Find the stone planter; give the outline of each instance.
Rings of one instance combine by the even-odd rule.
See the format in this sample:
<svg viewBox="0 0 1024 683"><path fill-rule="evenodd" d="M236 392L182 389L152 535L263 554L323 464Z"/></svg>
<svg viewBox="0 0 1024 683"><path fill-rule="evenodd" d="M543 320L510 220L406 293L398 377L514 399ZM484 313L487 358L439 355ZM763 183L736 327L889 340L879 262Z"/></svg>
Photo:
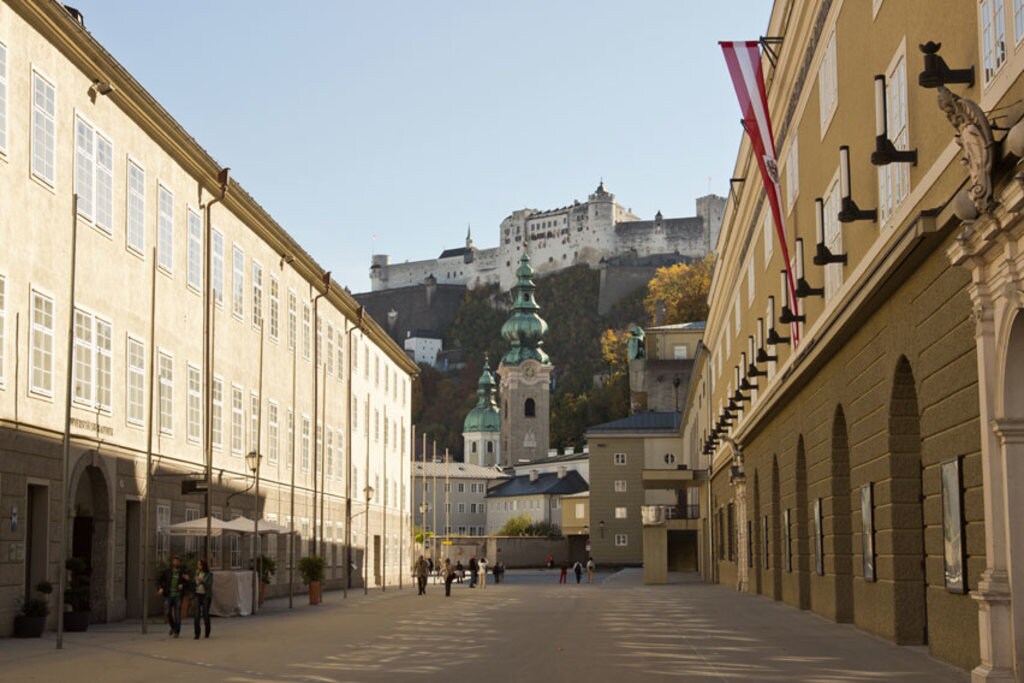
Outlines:
<svg viewBox="0 0 1024 683"><path fill-rule="evenodd" d="M41 636L45 629L47 616L36 616L16 615L14 621L14 637L21 638L37 638Z"/></svg>
<svg viewBox="0 0 1024 683"><path fill-rule="evenodd" d="M311 581L309 584L309 601L310 605L318 605L321 600L321 581Z"/></svg>

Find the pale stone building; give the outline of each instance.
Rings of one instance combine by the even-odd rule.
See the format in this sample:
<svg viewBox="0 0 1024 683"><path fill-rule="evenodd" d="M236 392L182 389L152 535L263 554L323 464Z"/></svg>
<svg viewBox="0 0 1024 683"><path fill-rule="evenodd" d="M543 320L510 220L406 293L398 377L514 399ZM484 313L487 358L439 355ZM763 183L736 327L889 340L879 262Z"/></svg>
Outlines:
<svg viewBox="0 0 1024 683"><path fill-rule="evenodd" d="M486 534L487 522L486 496L489 489L510 477L498 468L458 462L418 462L413 462L413 504L414 524L420 529L438 536L482 536Z"/></svg>
<svg viewBox="0 0 1024 683"><path fill-rule="evenodd" d="M589 490L587 483L578 472L563 468L557 471L541 474L535 470L525 474L516 476L491 488L487 495L487 535L497 534L509 519L522 515L527 516L531 523L548 522L557 525L561 523L561 497Z"/></svg>
<svg viewBox="0 0 1024 683"><path fill-rule="evenodd" d="M416 366L325 272L84 28L60 3L15 0L0 5L0 188L7 248L0 258L0 512L0 636L9 632L17 603L39 580L62 581L61 540L91 568L89 600L94 622L140 617L143 601L152 595L154 565L174 553L209 554L212 566L224 572L248 567L249 541L230 534L213 542L170 536L169 525L211 514L215 517L261 516L296 530L295 557L315 551L328 559L327 585L358 584L364 567L373 586L398 581L408 556L411 383ZM279 560L272 593L286 591L289 536L280 536L261 549ZM254 504L254 473L247 465L247 453L260 454L258 500ZM209 496L182 493L186 481L211 484ZM62 444L66 416L70 425L69 461L64 475ZM349 546L358 572L345 572L344 547Z"/></svg>

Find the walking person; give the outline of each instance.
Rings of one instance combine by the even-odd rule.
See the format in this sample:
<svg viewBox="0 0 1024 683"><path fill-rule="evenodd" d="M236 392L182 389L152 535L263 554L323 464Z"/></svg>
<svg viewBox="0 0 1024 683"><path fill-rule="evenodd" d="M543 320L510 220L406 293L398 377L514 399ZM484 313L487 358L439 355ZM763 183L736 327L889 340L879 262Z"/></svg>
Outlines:
<svg viewBox="0 0 1024 683"><path fill-rule="evenodd" d="M426 591L427 579L430 571L428 563L421 554L415 565L415 575L417 580L418 590L418 595L425 595Z"/></svg>
<svg viewBox="0 0 1024 683"><path fill-rule="evenodd" d="M552 555L549 554L546 559L546 567L549 569L553 568L554 564L554 560Z"/></svg>
<svg viewBox="0 0 1024 683"><path fill-rule="evenodd" d="M200 559L194 582L195 590L194 638L199 640L201 621L205 628L205 638L209 638L211 630L210 605L212 601L213 583L213 574L209 569L206 559Z"/></svg>
<svg viewBox="0 0 1024 683"><path fill-rule="evenodd" d="M478 567L478 563L475 557L471 557L468 563L468 570L470 579L469 588L475 588L477 583Z"/></svg>
<svg viewBox="0 0 1024 683"><path fill-rule="evenodd" d="M567 581L568 564L564 561L561 565L559 583L564 585Z"/></svg>
<svg viewBox="0 0 1024 683"><path fill-rule="evenodd" d="M456 578L456 583L462 584L464 578L465 572L465 568L461 562L461 560L458 560L455 566Z"/></svg>
<svg viewBox="0 0 1024 683"><path fill-rule="evenodd" d="M171 565L161 574L158 585L158 592L163 596L169 629L169 635L175 638L180 636L182 602L190 579L187 569L182 566L180 557L176 555L172 557Z"/></svg>
<svg viewBox="0 0 1024 683"><path fill-rule="evenodd" d="M583 571L583 567L581 563L577 560L573 566L573 571L575 575L577 585L581 582L582 573Z"/></svg>
<svg viewBox="0 0 1024 683"><path fill-rule="evenodd" d="M451 586L456 576L456 572L451 564L449 559L445 559L443 570L445 590L445 596L450 598L451 590Z"/></svg>
<svg viewBox="0 0 1024 683"><path fill-rule="evenodd" d="M481 588L486 588L487 576L487 567L488 563L486 557L482 557L478 563L479 571L479 577Z"/></svg>
<svg viewBox="0 0 1024 683"><path fill-rule="evenodd" d="M586 567L587 572L588 584L592 583L594 573L596 569L596 565L592 557L588 559Z"/></svg>

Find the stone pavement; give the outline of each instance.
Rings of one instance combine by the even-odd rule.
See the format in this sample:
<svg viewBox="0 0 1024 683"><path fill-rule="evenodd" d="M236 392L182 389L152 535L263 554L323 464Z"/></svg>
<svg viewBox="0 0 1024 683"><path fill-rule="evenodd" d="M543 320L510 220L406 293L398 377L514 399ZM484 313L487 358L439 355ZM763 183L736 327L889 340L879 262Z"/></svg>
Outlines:
<svg viewBox="0 0 1024 683"><path fill-rule="evenodd" d="M643 587L638 569L599 575L594 585L558 584L558 571L513 571L504 584L473 590L457 585L447 600L441 586L429 585L427 596L419 597L410 583L402 590L350 591L347 601L338 593L327 593L325 605L309 608L303 595L296 595L296 609L288 611L286 599L270 601L263 613L253 618L215 619L211 640L192 640L190 623L184 625L182 639L171 639L158 623L143 637L137 621L91 627L87 633L65 635L65 650L55 651L52 632L40 640L0 640L0 682L81 681L224 681L242 683L297 681L337 682L376 681L657 681L879 681L936 682L969 680L967 674L931 659L924 648L897 647L856 630L770 601L691 580L667 586Z"/></svg>

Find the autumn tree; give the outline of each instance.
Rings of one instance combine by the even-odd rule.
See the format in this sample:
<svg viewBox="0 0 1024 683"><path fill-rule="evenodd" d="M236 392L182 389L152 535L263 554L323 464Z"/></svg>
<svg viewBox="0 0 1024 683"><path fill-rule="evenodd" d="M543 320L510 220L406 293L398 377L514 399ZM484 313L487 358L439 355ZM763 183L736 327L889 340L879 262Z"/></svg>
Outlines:
<svg viewBox="0 0 1024 683"><path fill-rule="evenodd" d="M644 300L644 308L652 321L657 319L659 303L664 305L664 318L660 324L672 324L705 320L708 313L707 296L714 263L713 255L709 255L705 260L690 264L681 263L670 266L659 268L648 285L647 295Z"/></svg>
<svg viewBox="0 0 1024 683"><path fill-rule="evenodd" d="M602 334L600 340L602 358L612 373L624 371L628 363L627 354L627 342L631 336L629 328L621 329L606 329Z"/></svg>

